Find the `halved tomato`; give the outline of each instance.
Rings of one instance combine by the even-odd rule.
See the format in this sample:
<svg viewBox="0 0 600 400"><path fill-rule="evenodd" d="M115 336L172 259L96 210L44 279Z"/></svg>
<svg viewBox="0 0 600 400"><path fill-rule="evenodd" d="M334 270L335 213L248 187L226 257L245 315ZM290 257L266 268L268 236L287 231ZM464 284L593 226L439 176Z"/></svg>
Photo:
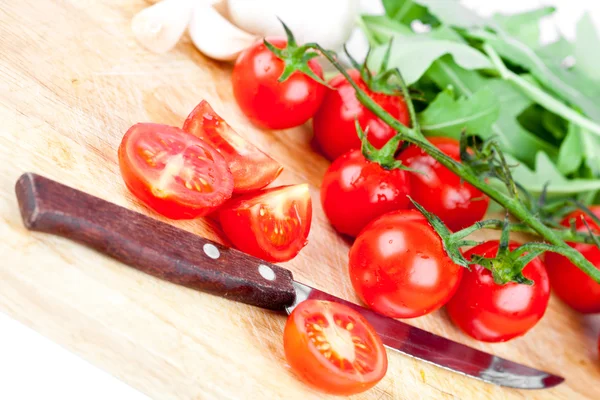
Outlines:
<svg viewBox="0 0 600 400"><path fill-rule="evenodd" d="M214 145L219 153L224 157L233 175L234 181L234 193L239 193L253 191L263 188L277 178L283 168L279 163L253 145L237 133L229 124L216 114L208 102L203 99L190 114L183 125L183 130L192 134Z"/></svg>
<svg viewBox="0 0 600 400"><path fill-rule="evenodd" d="M291 260L306 245L312 217L312 207L308 184L285 186L268 189L233 199L222 207L219 214L221 225L224 231L236 248L246 253L271 262L279 262Z"/></svg>
<svg viewBox="0 0 600 400"><path fill-rule="evenodd" d="M380 338L371 325L358 313L345 305L321 300L306 300L298 305L290 315L287 321L284 332L284 347L286 358L295 373L306 383L327 393L347 396L368 390L383 378L387 370L387 355Z"/></svg>
<svg viewBox="0 0 600 400"><path fill-rule="evenodd" d="M233 190L233 177L223 157L208 143L175 127L151 123L138 123L130 128L124 136L118 151L119 162L121 173L126 185L132 193L148 206L164 216L174 219L190 219L205 215L217 208L230 198Z"/></svg>

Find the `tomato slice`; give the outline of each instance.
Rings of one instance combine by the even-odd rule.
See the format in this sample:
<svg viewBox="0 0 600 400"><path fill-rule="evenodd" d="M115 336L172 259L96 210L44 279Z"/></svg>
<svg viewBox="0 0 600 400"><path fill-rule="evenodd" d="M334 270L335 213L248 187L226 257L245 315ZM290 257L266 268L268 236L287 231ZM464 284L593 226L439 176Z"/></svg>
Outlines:
<svg viewBox="0 0 600 400"><path fill-rule="evenodd" d="M306 300L298 305L288 318L284 331L284 347L286 358L295 373L306 383L327 393L339 395L352 395L368 390L383 378L387 370L387 355L380 338L372 326L357 312L342 304L318 300Z"/></svg>
<svg viewBox="0 0 600 400"><path fill-rule="evenodd" d="M217 208L232 196L233 184L233 177L223 157L209 144L175 127L151 123L140 123L131 127L124 136L118 151L120 169L126 185L131 192L148 206L164 216L174 219L190 219L205 215Z"/></svg>
<svg viewBox="0 0 600 400"><path fill-rule="evenodd" d="M250 194L233 199L221 208L219 216L222 228L235 247L242 251L265 260L273 262L287 261L295 257L306 244L312 217L312 207L308 184L285 186L263 190L257 193Z"/></svg>
<svg viewBox="0 0 600 400"><path fill-rule="evenodd" d="M225 121L215 112L207 101L202 100L190 114L183 125L183 130L192 134L214 145L219 153L224 157L233 175L234 181L234 193L240 193L254 191L262 188L274 181L284 168L276 161L253 145L241 136Z"/></svg>

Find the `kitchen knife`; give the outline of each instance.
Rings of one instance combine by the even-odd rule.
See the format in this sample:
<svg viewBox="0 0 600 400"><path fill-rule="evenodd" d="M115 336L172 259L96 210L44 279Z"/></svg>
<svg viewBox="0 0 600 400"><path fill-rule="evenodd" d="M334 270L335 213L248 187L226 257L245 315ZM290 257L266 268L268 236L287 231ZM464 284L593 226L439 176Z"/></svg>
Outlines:
<svg viewBox="0 0 600 400"><path fill-rule="evenodd" d="M328 300L347 305L361 313L374 327L387 347L409 356L434 364L446 369L498 385L522 389L539 389L553 387L563 382L564 378L503 359L438 336L325 293L293 280L290 271L141 214L124 208L35 174L27 173L18 178L16 192L23 221L27 229L59 235L89 246L139 270L170 282L263 308L291 312L297 304L308 299Z"/></svg>

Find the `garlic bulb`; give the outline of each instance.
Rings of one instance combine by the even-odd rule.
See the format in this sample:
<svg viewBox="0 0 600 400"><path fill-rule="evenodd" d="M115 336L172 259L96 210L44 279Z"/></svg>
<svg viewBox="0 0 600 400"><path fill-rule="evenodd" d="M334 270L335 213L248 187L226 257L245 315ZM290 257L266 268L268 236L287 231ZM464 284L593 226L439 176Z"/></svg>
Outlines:
<svg viewBox="0 0 600 400"><path fill-rule="evenodd" d="M277 35L284 35L284 31L278 19L279 17L291 29L299 43L316 42L329 49L339 49L349 37L355 24L359 8L359 0L241 0L227 0L228 9L231 21L244 30L261 37Z"/></svg>
<svg viewBox="0 0 600 400"><path fill-rule="evenodd" d="M224 8L224 2L213 4L199 3L194 7L192 18L188 30L194 44L200 52L211 58L219 60L228 61L235 60L238 54L256 41L258 37L239 29L226 19L216 8Z"/></svg>
<svg viewBox="0 0 600 400"><path fill-rule="evenodd" d="M168 51L174 47L184 33L190 19L194 0L163 0L137 13L132 20L131 27L135 37L139 43L149 50L158 53L163 53Z"/></svg>

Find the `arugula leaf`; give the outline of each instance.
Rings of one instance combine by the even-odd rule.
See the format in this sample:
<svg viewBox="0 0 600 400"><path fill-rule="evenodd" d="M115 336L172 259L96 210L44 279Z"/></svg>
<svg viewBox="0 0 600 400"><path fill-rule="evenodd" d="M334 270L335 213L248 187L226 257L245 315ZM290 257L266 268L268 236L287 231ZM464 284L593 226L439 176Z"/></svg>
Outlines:
<svg viewBox="0 0 600 400"><path fill-rule="evenodd" d="M415 2L427 8L429 12L439 19L442 23L453 26L465 28L478 27L482 27L487 24L487 20L464 6L457 0L415 0Z"/></svg>
<svg viewBox="0 0 600 400"><path fill-rule="evenodd" d="M581 138L581 128L570 122L567 135L560 147L557 163L557 168L564 176L572 173L579 169L584 157L583 154L583 144Z"/></svg>
<svg viewBox="0 0 600 400"><path fill-rule="evenodd" d="M548 195L552 197L579 194L600 189L600 179L575 179L569 180L562 175L545 153L541 152L536 154L535 169L532 170L522 164L516 165L512 170L513 178L535 195L541 194L545 184L548 183ZM506 156L510 165L514 165L516 160L509 156Z"/></svg>
<svg viewBox="0 0 600 400"><path fill-rule="evenodd" d="M406 36L413 35L414 33L411 28L384 15L379 16L371 15L363 15L360 17L362 20L362 26L368 30L368 35L372 38L379 44L386 44L393 37L397 35Z"/></svg>
<svg viewBox="0 0 600 400"><path fill-rule="evenodd" d="M554 13L556 9L553 7L543 7L538 9L522 13L510 15L496 14L491 18L508 34L516 38L533 49L539 46L540 32L539 22L541 18L548 16Z"/></svg>
<svg viewBox="0 0 600 400"><path fill-rule="evenodd" d="M576 69L584 74L597 83L600 83L600 70L598 67L600 64L600 53L597 51L600 47L600 38L592 20L589 14L585 14L578 23L577 28L577 34L574 49L574 53L576 61Z"/></svg>
<svg viewBox="0 0 600 400"><path fill-rule="evenodd" d="M402 36L398 35L394 37L391 54L388 65L391 68L399 68L403 75L406 82L410 85L417 81L422 76L435 60L447 54L451 54L458 65L468 69L478 69L491 68L492 65L488 58L480 52L465 44L447 40L437 40L433 38L421 35L407 36ZM378 70L388 45L382 45L373 49L369 62L369 67L374 70Z"/></svg>
<svg viewBox="0 0 600 400"><path fill-rule="evenodd" d="M488 44L503 57L526 69L540 82L548 89L565 100L578 107L589 117L600 122L600 106L596 100L600 94L600 87L582 74L561 67L562 59L558 59L547 51L537 52L514 38L507 35L500 36L481 29L473 29L466 34L471 37L482 40Z"/></svg>
<svg viewBox="0 0 600 400"><path fill-rule="evenodd" d="M590 171L591 175L595 177L600 176L600 138L592 134L584 129L581 129L580 136L582 144L584 154L585 158L585 164Z"/></svg>
<svg viewBox="0 0 600 400"><path fill-rule="evenodd" d="M454 93L451 88L447 88L439 94L436 98L419 116L421 128L425 133L434 136L448 136L460 139L461 133L464 129L467 133L474 134L491 131L491 126L498 118L500 106L495 94L491 90L487 88L482 89L475 93L470 98L461 97L457 100L454 99Z"/></svg>
<svg viewBox="0 0 600 400"><path fill-rule="evenodd" d="M426 8L416 3L412 0L383 0L383 5L387 16L395 21L408 25L415 20L420 20L427 23L429 22L433 22L433 18Z"/></svg>

